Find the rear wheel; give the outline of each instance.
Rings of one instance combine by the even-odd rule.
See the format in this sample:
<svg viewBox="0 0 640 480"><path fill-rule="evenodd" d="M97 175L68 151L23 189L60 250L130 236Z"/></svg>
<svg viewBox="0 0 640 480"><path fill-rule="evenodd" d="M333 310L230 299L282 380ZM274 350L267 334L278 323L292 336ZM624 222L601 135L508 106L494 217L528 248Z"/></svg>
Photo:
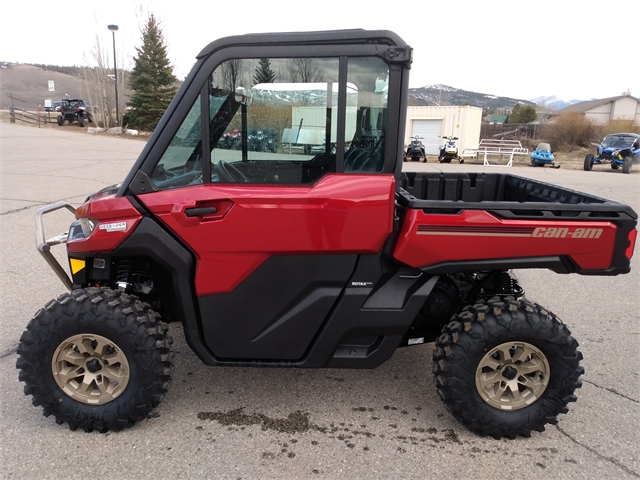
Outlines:
<svg viewBox="0 0 640 480"><path fill-rule="evenodd" d="M58 115L56 121L57 119L57 123L59 126L63 126L64 122L64 118L62 116Z"/></svg>
<svg viewBox="0 0 640 480"><path fill-rule="evenodd" d="M586 171L590 171L592 170L593 162L592 164L594 156L592 154L588 154L585 156L584 165L584 170Z"/></svg>
<svg viewBox="0 0 640 480"><path fill-rule="evenodd" d="M610 165L613 170L617 170L619 167L619 165L617 163L613 162Z"/></svg>
<svg viewBox="0 0 640 480"><path fill-rule="evenodd" d="M444 327L442 335L437 339L434 354L434 379L439 393L449 411L469 429L483 436L489 435L497 439L503 437L514 438L518 435L528 437L533 430L544 431L546 423L557 424L557 414L568 412L567 403L577 400L573 392L582 385L578 377L585 372L579 364L582 356L568 330L552 313L533 303L508 297L504 299L495 298L468 306Z"/></svg>
<svg viewBox="0 0 640 480"><path fill-rule="evenodd" d="M19 379L25 383L24 393L33 397L32 404L43 406L43 415L48 416L53 414L58 424L67 423L72 431L80 427L86 431L97 430L101 432L121 430L146 417L160 402L165 395L170 378L172 358L166 326L147 305L124 293L107 289L88 288L61 295L38 312L22 335L17 351L19 356L16 366L20 370Z"/></svg>
<svg viewBox="0 0 640 480"><path fill-rule="evenodd" d="M78 116L78 122L80 127L84 127L84 117L82 116Z"/></svg>
<svg viewBox="0 0 640 480"><path fill-rule="evenodd" d="M631 171L632 165L632 157L630 156L626 156L623 161L622 172L628 175Z"/></svg>

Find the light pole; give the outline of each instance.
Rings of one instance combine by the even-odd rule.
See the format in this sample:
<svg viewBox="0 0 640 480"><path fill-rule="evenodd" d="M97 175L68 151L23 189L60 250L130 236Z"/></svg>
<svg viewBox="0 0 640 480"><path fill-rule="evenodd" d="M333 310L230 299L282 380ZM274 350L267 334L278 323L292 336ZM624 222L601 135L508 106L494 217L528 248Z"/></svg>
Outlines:
<svg viewBox="0 0 640 480"><path fill-rule="evenodd" d="M115 92L116 114L116 126L119 126L119 117L118 96L117 77L116 56L115 33L118 29L118 25L108 25L108 29L112 32L113 40L114 65L114 72Z"/></svg>

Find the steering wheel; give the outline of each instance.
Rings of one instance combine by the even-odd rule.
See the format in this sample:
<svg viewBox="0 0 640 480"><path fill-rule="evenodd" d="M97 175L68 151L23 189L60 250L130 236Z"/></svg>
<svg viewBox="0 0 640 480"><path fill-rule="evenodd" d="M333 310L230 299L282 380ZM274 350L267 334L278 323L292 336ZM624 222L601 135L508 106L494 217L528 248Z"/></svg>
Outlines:
<svg viewBox="0 0 640 480"><path fill-rule="evenodd" d="M248 178L239 170L233 165L222 160L219 160L217 164L218 171L220 176L225 182L232 183L249 183Z"/></svg>

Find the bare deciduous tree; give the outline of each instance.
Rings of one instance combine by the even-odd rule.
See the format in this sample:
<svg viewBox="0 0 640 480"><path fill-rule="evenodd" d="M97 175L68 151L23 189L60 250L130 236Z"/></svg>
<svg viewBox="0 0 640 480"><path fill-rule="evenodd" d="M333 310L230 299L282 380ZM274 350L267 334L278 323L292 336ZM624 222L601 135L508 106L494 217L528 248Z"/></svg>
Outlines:
<svg viewBox="0 0 640 480"><path fill-rule="evenodd" d="M225 62L221 65L221 71L223 86L226 89L235 92L237 86L241 83L242 79L244 63L243 59L233 59Z"/></svg>
<svg viewBox="0 0 640 480"><path fill-rule="evenodd" d="M296 83L310 83L321 82L323 81L323 77L318 60L315 58L292 58L287 61L288 76L290 81Z"/></svg>
<svg viewBox="0 0 640 480"><path fill-rule="evenodd" d="M94 107L93 115L100 124L107 128L116 125L113 113L116 109L115 102L115 88L114 81L118 82L119 101L118 109L123 112L129 95L127 78L129 73L124 69L123 62L124 52L121 56L118 68L118 78L114 79L113 68L113 63L108 54L108 48L101 44L100 39L97 34L90 51L84 54L85 66L82 70L82 75L84 82L83 98Z"/></svg>

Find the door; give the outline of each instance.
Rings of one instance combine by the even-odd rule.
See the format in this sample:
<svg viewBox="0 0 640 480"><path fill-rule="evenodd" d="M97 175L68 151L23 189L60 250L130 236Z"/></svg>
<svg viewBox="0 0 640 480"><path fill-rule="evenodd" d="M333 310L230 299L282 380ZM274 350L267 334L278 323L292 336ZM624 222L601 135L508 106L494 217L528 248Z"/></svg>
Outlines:
<svg viewBox="0 0 640 480"><path fill-rule="evenodd" d="M296 360L304 355L356 267L359 254L380 253L393 228L395 180L392 174L378 173L384 160L386 94L374 92L375 79L387 66L381 58L359 59L347 68L348 83L338 78L338 58L313 59L324 81L291 81L228 85L230 64L224 63L214 70L206 89L197 99L149 178L157 191L140 195L138 199L190 248L196 259L194 281L205 342L218 359ZM290 123L293 103L310 103L326 112L324 125L308 121L307 128L318 128L328 141L317 147L281 143L284 131L293 129ZM333 109L347 107L358 112L356 123L343 121L344 159L353 151L358 160L350 163L351 171L338 164L332 134L335 130ZM279 140L274 149L263 150L252 140L268 133ZM297 64L286 59L258 60L265 69L267 63L283 68ZM249 59L243 59L249 69L253 68Z"/></svg>
<svg viewBox="0 0 640 480"><path fill-rule="evenodd" d="M412 136L418 135L418 136L422 137L422 142L425 147L426 154L438 155L442 141L440 137L442 129L442 119L420 120L416 119L412 121Z"/></svg>

